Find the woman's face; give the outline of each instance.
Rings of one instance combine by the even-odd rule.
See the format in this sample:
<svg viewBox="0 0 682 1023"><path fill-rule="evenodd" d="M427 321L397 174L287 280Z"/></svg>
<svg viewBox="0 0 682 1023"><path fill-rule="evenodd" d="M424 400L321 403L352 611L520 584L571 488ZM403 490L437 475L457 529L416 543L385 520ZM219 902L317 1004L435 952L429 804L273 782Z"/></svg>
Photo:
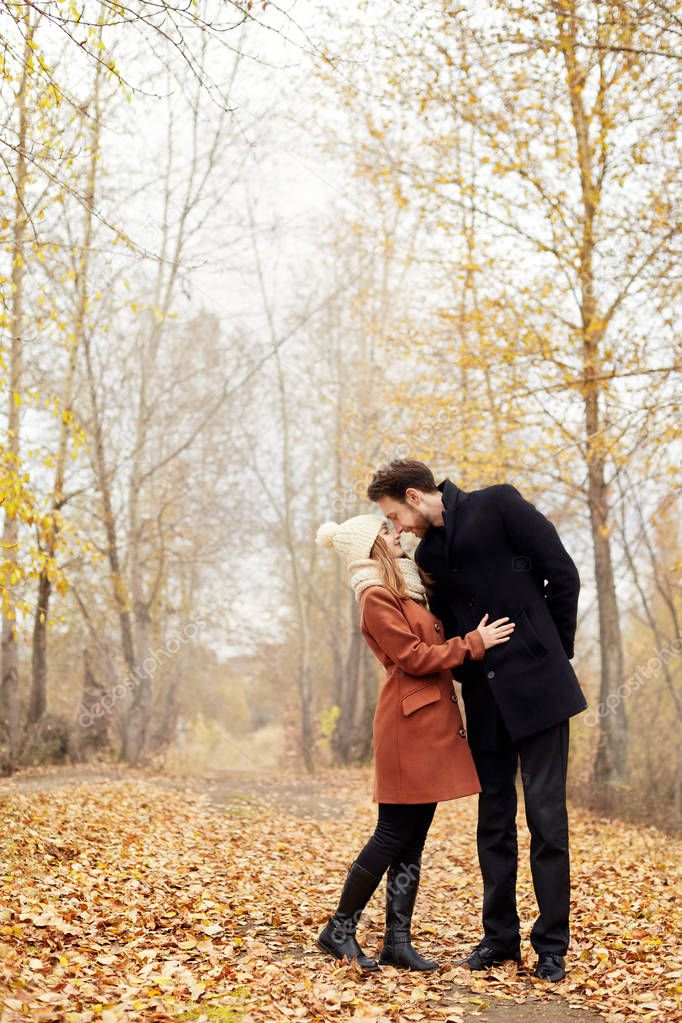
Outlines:
<svg viewBox="0 0 682 1023"><path fill-rule="evenodd" d="M398 535L384 523L379 532L386 543L391 557L398 558L405 556L405 553L400 543Z"/></svg>

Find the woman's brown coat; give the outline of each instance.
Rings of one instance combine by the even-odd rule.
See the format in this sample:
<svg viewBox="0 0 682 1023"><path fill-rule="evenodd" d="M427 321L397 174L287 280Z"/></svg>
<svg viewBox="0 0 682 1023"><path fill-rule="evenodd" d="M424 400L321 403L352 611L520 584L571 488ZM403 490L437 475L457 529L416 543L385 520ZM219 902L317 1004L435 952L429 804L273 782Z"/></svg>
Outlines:
<svg viewBox="0 0 682 1023"><path fill-rule="evenodd" d="M482 637L477 630L446 640L441 622L426 607L411 599L395 597L385 586L368 587L361 596L361 629L370 647L387 671L375 710L373 734L375 779L373 801L389 803L419 803L438 802L480 792L481 788L467 740L453 685L451 668L459 665L467 658L482 660L485 650Z"/></svg>

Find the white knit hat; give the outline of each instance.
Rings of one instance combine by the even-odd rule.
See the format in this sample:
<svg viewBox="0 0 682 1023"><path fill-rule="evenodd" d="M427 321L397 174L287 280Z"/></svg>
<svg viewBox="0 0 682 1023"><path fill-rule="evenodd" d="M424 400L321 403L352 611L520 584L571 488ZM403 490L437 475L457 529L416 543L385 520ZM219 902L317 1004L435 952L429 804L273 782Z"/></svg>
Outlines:
<svg viewBox="0 0 682 1023"><path fill-rule="evenodd" d="M333 547L349 566L356 561L369 558L372 547L384 523L384 519L378 515L370 514L362 514L348 519L340 524L332 521L322 524L317 531L316 541L320 546Z"/></svg>

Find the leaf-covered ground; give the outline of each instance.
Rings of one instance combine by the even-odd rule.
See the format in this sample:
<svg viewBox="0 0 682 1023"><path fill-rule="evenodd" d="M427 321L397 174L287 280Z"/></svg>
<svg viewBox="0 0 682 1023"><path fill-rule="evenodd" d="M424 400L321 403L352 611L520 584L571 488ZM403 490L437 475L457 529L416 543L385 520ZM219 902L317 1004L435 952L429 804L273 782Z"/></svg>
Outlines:
<svg viewBox="0 0 682 1023"><path fill-rule="evenodd" d="M682 1021L680 886L682 845L659 832L595 818L575 808L571 812L573 879L572 941L566 981L553 987L531 979L534 957L526 938L534 917L525 827L520 827L520 911L524 927L524 962L478 978L451 964L479 940L480 886L475 854L475 798L440 804L427 843L413 931L416 948L443 963L438 974L420 975L386 968L373 976L334 963L316 950L313 940L334 907L348 866L374 827L375 813L368 770L323 775L312 782L262 778L209 779L192 783L136 772L64 785L45 773L13 778L0 784L3 813L0 906L0 1023L20 1020L117 1023L126 1020L176 1020L271 1023L283 1020L325 1021L459 1021L476 1017L502 1019L493 1007L522 1003L528 1020ZM377 951L382 935L383 909L381 887L360 922L359 937L367 952Z"/></svg>

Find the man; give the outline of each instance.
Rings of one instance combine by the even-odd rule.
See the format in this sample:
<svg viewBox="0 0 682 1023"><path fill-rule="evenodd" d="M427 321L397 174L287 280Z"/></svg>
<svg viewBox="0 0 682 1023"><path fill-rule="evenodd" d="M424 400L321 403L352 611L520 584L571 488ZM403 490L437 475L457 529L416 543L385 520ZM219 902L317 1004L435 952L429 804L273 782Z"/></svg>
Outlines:
<svg viewBox="0 0 682 1023"><path fill-rule="evenodd" d="M587 708L585 697L571 665L581 580L553 525L509 483L466 492L447 478L437 486L430 468L418 461L396 459L375 473L367 497L377 502L397 533L408 532L420 538L414 560L435 581L429 608L442 620L447 638L470 631L487 611L491 621L507 615L517 625L508 643L487 650L483 661L466 663L452 672L462 684L469 740L481 784L478 809L477 846L483 882L483 938L463 963L473 970L483 970L509 959L520 961L519 919L516 906L517 843L515 775L520 760L527 822L531 837L530 863L539 913L529 937L538 959L534 975L555 982L565 977L564 958L568 947L570 878L566 786L570 717Z"/></svg>

